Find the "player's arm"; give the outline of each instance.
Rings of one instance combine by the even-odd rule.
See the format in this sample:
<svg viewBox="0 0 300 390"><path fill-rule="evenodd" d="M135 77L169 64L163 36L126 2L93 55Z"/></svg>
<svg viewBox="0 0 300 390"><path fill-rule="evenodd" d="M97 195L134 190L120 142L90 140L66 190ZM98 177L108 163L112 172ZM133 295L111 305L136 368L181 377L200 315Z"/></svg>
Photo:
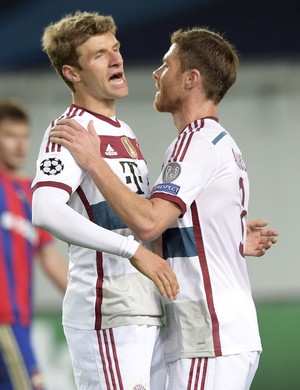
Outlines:
<svg viewBox="0 0 300 390"><path fill-rule="evenodd" d="M268 221L266 220L249 220L247 223L247 237L245 245L244 256L250 256L259 257L264 255L266 251L274 244L277 242L279 233L277 230L271 229L267 229Z"/></svg>
<svg viewBox="0 0 300 390"><path fill-rule="evenodd" d="M51 242L42 246L38 252L37 256L40 264L43 270L56 286L64 293L66 289L67 285L67 277L68 269L66 261L60 253L53 242Z"/></svg>
<svg viewBox="0 0 300 390"><path fill-rule="evenodd" d="M143 240L153 240L166 230L168 226L180 216L181 210L177 204L159 198L155 198L150 200L139 197L121 182L102 158L99 153L99 138L94 129L92 122L89 123L87 132L78 122L71 120L61 120L50 133L50 138L52 142L60 144L69 150L77 161L89 174L111 207L124 223L128 226Z"/></svg>
<svg viewBox="0 0 300 390"><path fill-rule="evenodd" d="M130 259L131 263L142 273L153 281L163 296L167 295L171 299L177 295L179 288L175 274L164 260L145 248L132 238L134 236L123 236L103 228L92 222L77 212L67 205L69 198L68 192L59 188L45 186L34 189L32 205L33 217L33 224L48 231L58 238L70 244L110 253L126 258Z"/></svg>

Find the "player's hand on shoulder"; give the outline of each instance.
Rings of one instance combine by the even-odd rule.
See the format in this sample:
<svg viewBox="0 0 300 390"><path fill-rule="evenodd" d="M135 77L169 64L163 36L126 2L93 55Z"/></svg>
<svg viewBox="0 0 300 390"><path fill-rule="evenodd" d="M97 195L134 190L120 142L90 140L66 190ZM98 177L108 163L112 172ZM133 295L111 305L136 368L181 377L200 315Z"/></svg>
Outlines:
<svg viewBox="0 0 300 390"><path fill-rule="evenodd" d="M100 138L96 133L92 120L88 124L87 129L75 120L71 119L62 119L50 130L50 141L60 145L69 150L80 166L85 169L90 169L95 164L97 164L101 156L100 151Z"/></svg>

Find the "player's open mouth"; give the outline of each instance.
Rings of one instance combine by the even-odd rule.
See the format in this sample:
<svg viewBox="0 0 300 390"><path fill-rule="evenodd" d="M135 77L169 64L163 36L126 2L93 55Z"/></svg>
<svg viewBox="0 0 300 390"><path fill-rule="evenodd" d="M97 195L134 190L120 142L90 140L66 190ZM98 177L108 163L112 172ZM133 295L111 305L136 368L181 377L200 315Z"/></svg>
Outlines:
<svg viewBox="0 0 300 390"><path fill-rule="evenodd" d="M117 73L113 75L109 78L109 82L110 84L119 85L124 83L123 74L124 73L121 72Z"/></svg>

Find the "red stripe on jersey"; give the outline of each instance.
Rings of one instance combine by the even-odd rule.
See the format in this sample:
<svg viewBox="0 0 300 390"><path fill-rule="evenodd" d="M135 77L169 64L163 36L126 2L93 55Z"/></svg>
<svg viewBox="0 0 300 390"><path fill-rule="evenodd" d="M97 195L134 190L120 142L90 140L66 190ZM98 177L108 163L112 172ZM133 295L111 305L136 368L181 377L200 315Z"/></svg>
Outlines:
<svg viewBox="0 0 300 390"><path fill-rule="evenodd" d="M79 110L79 108L76 108L72 107L71 105L70 110L67 114L67 118L70 119L71 119L76 116L77 116L77 114ZM73 108L73 110L71 109Z"/></svg>
<svg viewBox="0 0 300 390"><path fill-rule="evenodd" d="M170 161L178 161L182 162L185 156L195 131L200 131L201 129L204 125L204 121L202 118L201 120L197 120L188 125L186 129L179 135L175 144L172 155Z"/></svg>
<svg viewBox="0 0 300 390"><path fill-rule="evenodd" d="M195 382L194 389L197 390L199 381L200 373L201 366L202 362L202 359L198 358L197 361L197 365L195 378Z"/></svg>
<svg viewBox="0 0 300 390"><path fill-rule="evenodd" d="M181 141L177 143L176 142L177 148L176 154L175 152L175 148L173 152L174 158L173 156L173 161L177 161L179 154L180 153L182 148L184 144L185 138L187 137L187 133L185 132L180 136L178 137L181 138Z"/></svg>
<svg viewBox="0 0 300 390"><path fill-rule="evenodd" d="M121 127L121 125L119 121L117 119L115 120L111 118L100 114L86 109L82 107L73 104L69 107L72 108L74 108L78 110L79 109L83 111L79 114L80 116L84 114L84 112L86 112L94 116L99 119L104 121L112 125L112 126L119 127L117 128Z"/></svg>
<svg viewBox="0 0 300 390"><path fill-rule="evenodd" d="M96 258L97 274L96 291L95 314L95 329L97 330L101 329L102 317L101 309L103 300L103 291L102 289L104 276L103 267L103 261L102 252L96 251ZM84 192L80 186L76 191L80 198L84 206L86 211L89 218L92 222L96 223L89 203L86 197Z"/></svg>
<svg viewBox="0 0 300 390"><path fill-rule="evenodd" d="M200 390L204 390L205 388L205 384L207 372L208 362L208 358L205 358L201 360L204 360L204 365L203 369L201 385Z"/></svg>
<svg viewBox="0 0 300 390"><path fill-rule="evenodd" d="M109 346L110 344L107 335L107 330L103 330L104 340L106 356L108 364L110 376L111 376L111 380L113 387L114 390L117 390L115 377L111 359Z"/></svg>
<svg viewBox="0 0 300 390"><path fill-rule="evenodd" d="M61 150L61 145L56 144L50 141L50 137L49 137L47 142L45 151L46 153L53 152L51 153L56 152L60 152Z"/></svg>
<svg viewBox="0 0 300 390"><path fill-rule="evenodd" d="M190 134L183 150L180 158L179 161L182 162L185 156L191 141L193 136L196 131L200 131L201 129L204 125L204 120L202 119L200 120L194 121L193 123L189 125Z"/></svg>
<svg viewBox="0 0 300 390"><path fill-rule="evenodd" d="M187 390L191 390L191 387L193 378L193 374L195 362L195 360L193 357L191 360L191 365L189 374L188 383Z"/></svg>
<svg viewBox="0 0 300 390"><path fill-rule="evenodd" d="M215 309L211 284L209 272L203 241L202 233L198 214L197 207L195 201L191 204L191 210L192 218L194 229L194 233L196 244L197 251L199 259L200 267L202 272L204 285L207 301L212 323L212 335L213 339L215 356L221 356L222 354L219 329L219 324Z"/></svg>
<svg viewBox="0 0 300 390"><path fill-rule="evenodd" d="M38 182L37 184L33 186L32 190L33 192L37 189L41 187L45 187L45 186L58 188L61 189L65 190L71 197L72 193L72 188L69 186L63 183L51 181L41 181L43 182Z"/></svg>
<svg viewBox="0 0 300 390"><path fill-rule="evenodd" d="M123 386L119 364L116 351L116 347L113 333L113 329L107 329L102 331L98 330L97 333L98 343L99 349L103 370L105 380L106 388L109 389L113 388L113 390L124 390L124 386ZM112 355L110 354L112 350Z"/></svg>
<svg viewBox="0 0 300 390"><path fill-rule="evenodd" d="M46 150L45 148L46 153L49 153L50 147L51 141L50 143L50 139L49 137L46 145Z"/></svg>
<svg viewBox="0 0 300 390"><path fill-rule="evenodd" d="M189 375L188 379L187 390L198 390L196 389L204 390L205 380L206 380L207 368L207 358L192 358L190 368ZM203 364L202 375L201 372L201 367ZM199 381L201 378L201 383L199 388Z"/></svg>
<svg viewBox="0 0 300 390"><path fill-rule="evenodd" d="M185 214L186 210L186 205L179 197L171 195L161 192L154 193L150 195L150 199L157 198L163 199L177 204L181 210L182 213L180 217L181 217Z"/></svg>
<svg viewBox="0 0 300 390"><path fill-rule="evenodd" d="M113 353L117 374L119 385L121 390L123 389L123 385L122 380L120 369L117 355L116 346L113 333L113 328L110 328L109 330L112 346Z"/></svg>
<svg viewBox="0 0 300 390"><path fill-rule="evenodd" d="M103 348L102 343L100 332L101 331L97 331L97 333L98 343L101 360L104 374L106 386L107 386L107 390L111 390L110 383L108 376L108 372L107 371L105 357Z"/></svg>

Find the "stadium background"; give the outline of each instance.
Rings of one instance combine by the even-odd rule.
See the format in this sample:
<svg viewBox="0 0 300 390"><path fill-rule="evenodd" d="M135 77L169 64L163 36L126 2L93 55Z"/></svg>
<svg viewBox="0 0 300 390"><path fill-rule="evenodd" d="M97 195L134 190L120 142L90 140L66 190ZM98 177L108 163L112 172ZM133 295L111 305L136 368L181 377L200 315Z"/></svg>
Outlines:
<svg viewBox="0 0 300 390"><path fill-rule="evenodd" d="M280 229L280 242L264 258L248 260L250 276L259 319L264 350L259 369L252 387L253 390L300 390L299 356L300 338L300 262L298 245L300 212L299 203L300 182L299 159L300 137L299 133L300 111L300 35L298 21L300 6L296 1L267 0L246 2L235 0L166 0L130 1L62 0L45 1L33 0L1 0L0 7L1 22L0 27L1 46L0 57L0 98L15 97L24 102L32 117L32 150L25 169L26 174L34 175L35 161L42 135L49 122L60 114L70 102L70 93L50 68L47 58L40 48L40 39L44 26L65 14L80 9L113 15L118 25L118 38L121 42L130 92L129 97L118 103L118 116L129 123L137 134L149 166L151 185L158 174L165 149L176 134L170 116L156 113L151 107L155 89L151 74L168 48L170 33L178 28L204 25L221 32L236 45L241 57L240 71L237 82L220 106L220 120L236 139L244 154L251 183L250 218L263 217L269 219L271 226ZM37 268L36 272L34 340L49 390L75 390L67 350L61 328L61 296ZM63 254L67 255L66 243L58 243Z"/></svg>

